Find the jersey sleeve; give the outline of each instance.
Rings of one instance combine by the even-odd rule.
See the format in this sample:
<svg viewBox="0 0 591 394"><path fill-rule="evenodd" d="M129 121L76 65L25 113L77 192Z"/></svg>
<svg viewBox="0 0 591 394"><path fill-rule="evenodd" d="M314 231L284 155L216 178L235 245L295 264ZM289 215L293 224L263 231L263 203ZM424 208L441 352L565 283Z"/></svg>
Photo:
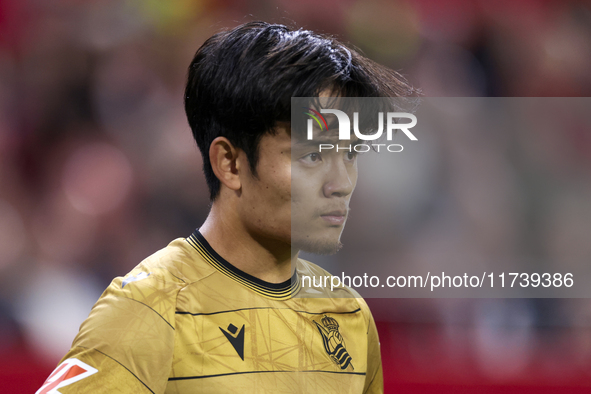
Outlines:
<svg viewBox="0 0 591 394"><path fill-rule="evenodd" d="M140 268L133 271L124 278L116 278L103 294L93 308L87 320L83 323L71 349L36 394L55 393L57 388L61 394L80 393L161 393L165 391L171 368L174 346L174 316L177 294L181 287L178 281L171 280L169 273L162 269L147 271Z"/></svg>

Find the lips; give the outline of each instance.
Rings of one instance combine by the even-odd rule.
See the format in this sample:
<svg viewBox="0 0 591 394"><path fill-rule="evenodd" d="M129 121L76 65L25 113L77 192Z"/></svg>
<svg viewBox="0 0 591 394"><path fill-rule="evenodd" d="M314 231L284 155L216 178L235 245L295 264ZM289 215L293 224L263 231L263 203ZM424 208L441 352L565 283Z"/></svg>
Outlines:
<svg viewBox="0 0 591 394"><path fill-rule="evenodd" d="M347 212L346 210L336 210L320 215L322 219L329 223L327 224L334 225L340 225L344 224L345 220L346 220Z"/></svg>

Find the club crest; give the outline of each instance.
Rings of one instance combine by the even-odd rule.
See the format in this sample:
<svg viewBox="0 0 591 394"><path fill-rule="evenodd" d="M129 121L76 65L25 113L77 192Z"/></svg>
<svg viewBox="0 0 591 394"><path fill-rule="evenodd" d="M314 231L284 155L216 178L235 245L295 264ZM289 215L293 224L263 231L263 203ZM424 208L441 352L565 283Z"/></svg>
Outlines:
<svg viewBox="0 0 591 394"><path fill-rule="evenodd" d="M315 321L314 322L318 330L322 337L325 350L332 360L343 370L347 369L350 366L353 370L352 359L345 347L345 342L339 331L339 324L335 319L325 315L321 320L322 325Z"/></svg>

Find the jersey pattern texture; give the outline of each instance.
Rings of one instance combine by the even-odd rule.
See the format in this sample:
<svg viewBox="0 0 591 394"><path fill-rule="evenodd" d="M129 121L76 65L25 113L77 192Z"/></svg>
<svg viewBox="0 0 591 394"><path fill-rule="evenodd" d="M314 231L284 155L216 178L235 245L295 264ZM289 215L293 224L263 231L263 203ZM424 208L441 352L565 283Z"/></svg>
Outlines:
<svg viewBox="0 0 591 394"><path fill-rule="evenodd" d="M301 275L324 276L331 275L314 264L299 259L293 278L281 284L264 282L239 270L216 253L199 232L195 231L189 238L176 240L141 263L126 276L115 278L95 305L74 341L73 345L56 370L65 363L78 363L98 371L58 387L58 393L228 393L383 393L383 385L379 343L374 321L366 304L353 290L345 287L323 289L302 287Z"/></svg>

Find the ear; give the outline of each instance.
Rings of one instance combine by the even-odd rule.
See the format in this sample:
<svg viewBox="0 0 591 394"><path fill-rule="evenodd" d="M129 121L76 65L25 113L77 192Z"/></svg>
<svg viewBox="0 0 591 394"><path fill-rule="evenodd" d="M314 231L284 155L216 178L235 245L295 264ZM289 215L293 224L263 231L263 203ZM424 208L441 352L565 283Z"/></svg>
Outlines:
<svg viewBox="0 0 591 394"><path fill-rule="evenodd" d="M226 137L217 137L211 143L209 151L209 158L214 173L221 183L230 189L236 191L240 189L242 185L239 176L240 163L238 158L241 151L235 147L233 145Z"/></svg>

